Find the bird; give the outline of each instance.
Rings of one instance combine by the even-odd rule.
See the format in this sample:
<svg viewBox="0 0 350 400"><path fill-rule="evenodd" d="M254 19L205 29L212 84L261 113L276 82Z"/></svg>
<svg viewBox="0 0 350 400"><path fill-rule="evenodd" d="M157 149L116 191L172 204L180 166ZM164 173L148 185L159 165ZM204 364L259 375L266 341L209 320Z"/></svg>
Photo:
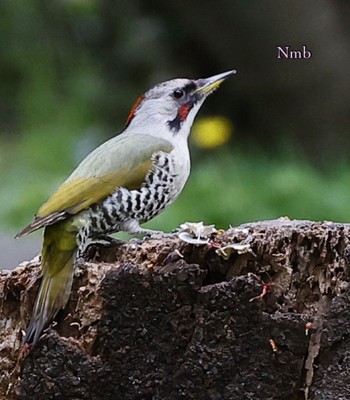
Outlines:
<svg viewBox="0 0 350 400"><path fill-rule="evenodd" d="M188 138L195 117L206 98L219 87L222 82L236 73L235 69L206 78L198 79L177 78L158 84L137 99L129 114L122 132L102 144L86 156L52 196L40 207L32 222L17 234L16 238L44 228L41 258L41 271L42 279L33 309L30 321L23 339L24 344L31 347L37 343L41 335L60 310L66 306L70 295L75 265L82 258L88 242L110 242L110 234L122 231L132 234L152 234L157 231L143 228L139 225L152 219L167 207L179 196L190 174L190 157L188 145Z"/></svg>

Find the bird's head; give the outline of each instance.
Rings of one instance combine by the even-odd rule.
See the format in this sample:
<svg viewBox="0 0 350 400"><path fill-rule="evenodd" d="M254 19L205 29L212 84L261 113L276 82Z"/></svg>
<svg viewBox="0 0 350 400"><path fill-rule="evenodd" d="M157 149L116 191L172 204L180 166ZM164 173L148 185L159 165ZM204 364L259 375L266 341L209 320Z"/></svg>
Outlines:
<svg viewBox="0 0 350 400"><path fill-rule="evenodd" d="M137 100L130 113L126 123L125 132L145 133L167 139L180 136L184 138L188 137L194 119L204 101L213 91L217 89L224 80L236 73L235 69L208 78L195 80L179 78L161 83L153 87Z"/></svg>

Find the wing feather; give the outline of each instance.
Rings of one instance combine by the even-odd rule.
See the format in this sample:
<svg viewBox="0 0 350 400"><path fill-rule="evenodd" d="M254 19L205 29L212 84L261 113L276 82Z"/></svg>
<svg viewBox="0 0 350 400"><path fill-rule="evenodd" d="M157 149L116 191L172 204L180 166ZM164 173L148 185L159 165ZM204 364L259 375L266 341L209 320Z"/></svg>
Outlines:
<svg viewBox="0 0 350 400"><path fill-rule="evenodd" d="M64 219L69 215L75 214L101 201L110 195L119 187L124 187L130 190L141 187L148 172L152 167L152 155L159 151L170 152L173 148L170 142L144 134L122 134L104 143L87 156L60 187L40 208L33 222L16 235L16 237L31 233L36 230Z"/></svg>

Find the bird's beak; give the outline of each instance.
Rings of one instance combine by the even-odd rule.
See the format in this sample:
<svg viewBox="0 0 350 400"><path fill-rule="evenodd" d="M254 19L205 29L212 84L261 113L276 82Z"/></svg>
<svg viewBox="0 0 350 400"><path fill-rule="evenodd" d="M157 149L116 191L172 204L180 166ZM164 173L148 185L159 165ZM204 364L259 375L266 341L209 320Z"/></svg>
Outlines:
<svg viewBox="0 0 350 400"><path fill-rule="evenodd" d="M212 76L208 78L202 79L198 79L196 82L197 88L194 93L195 94L203 95L205 96L209 94L219 87L222 82L231 76L235 74L236 74L236 70L233 70Z"/></svg>

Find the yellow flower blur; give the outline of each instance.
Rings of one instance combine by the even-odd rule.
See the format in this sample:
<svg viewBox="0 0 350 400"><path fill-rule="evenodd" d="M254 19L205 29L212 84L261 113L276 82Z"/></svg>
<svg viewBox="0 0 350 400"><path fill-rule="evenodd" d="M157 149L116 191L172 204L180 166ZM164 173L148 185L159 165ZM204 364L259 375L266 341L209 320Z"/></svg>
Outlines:
<svg viewBox="0 0 350 400"><path fill-rule="evenodd" d="M193 126L191 136L194 141L198 146L206 148L213 148L224 144L228 142L233 132L233 126L231 122L228 118L221 116L213 116L209 117L196 118L197 119Z"/></svg>

